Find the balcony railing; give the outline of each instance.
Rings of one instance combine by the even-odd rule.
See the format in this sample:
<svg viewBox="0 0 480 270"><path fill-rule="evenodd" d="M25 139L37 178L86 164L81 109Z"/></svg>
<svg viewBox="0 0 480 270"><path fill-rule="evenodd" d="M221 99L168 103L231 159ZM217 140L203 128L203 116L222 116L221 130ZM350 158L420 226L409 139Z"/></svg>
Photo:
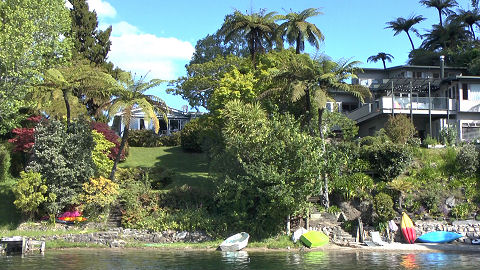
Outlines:
<svg viewBox="0 0 480 270"><path fill-rule="evenodd" d="M455 110L456 105L455 100L439 97L433 97L429 99L428 97L413 97L411 100L410 97L394 97L393 103L394 113L406 113L405 110L412 110L412 113L417 114L417 113L424 114L429 110L429 105L431 106L430 109L436 113L439 111L447 111L447 106L451 110ZM366 116L381 113L391 113L392 107L392 97L383 97L371 103L368 103L349 113L348 117L354 120L357 120Z"/></svg>

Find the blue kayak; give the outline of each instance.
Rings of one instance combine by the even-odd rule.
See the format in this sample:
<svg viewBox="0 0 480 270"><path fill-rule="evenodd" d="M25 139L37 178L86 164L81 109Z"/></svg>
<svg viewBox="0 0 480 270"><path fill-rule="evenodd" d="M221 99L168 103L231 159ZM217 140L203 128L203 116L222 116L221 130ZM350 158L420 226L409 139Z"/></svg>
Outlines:
<svg viewBox="0 0 480 270"><path fill-rule="evenodd" d="M435 232L431 232L424 234L417 238L418 242L431 243L444 243L453 241L463 236L463 235L454 232L438 231L433 231Z"/></svg>

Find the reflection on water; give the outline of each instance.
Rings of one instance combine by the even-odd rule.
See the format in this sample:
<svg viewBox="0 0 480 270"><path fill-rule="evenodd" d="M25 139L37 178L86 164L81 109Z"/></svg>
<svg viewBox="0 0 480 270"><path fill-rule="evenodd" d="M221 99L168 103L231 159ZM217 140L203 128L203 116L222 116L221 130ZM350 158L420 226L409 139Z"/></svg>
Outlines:
<svg viewBox="0 0 480 270"><path fill-rule="evenodd" d="M480 256L475 253L420 253L366 252L354 251L344 252L340 251L286 252L246 252L182 251L146 250L131 249L121 250L100 249L94 250L47 250L44 256L38 254L26 256L0 256L0 269L16 270L53 269L71 269L75 270L96 269L233 269L263 269L268 270L287 269L303 269L307 270L328 269L448 269L477 269L480 264Z"/></svg>

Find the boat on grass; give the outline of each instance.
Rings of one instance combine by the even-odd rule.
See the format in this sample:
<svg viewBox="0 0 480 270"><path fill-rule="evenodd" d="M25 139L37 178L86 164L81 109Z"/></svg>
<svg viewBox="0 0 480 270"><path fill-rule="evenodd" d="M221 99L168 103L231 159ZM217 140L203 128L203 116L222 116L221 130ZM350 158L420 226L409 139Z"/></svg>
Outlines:
<svg viewBox="0 0 480 270"><path fill-rule="evenodd" d="M309 231L305 233L300 237L300 241L306 246L310 248L323 246L329 242L329 237L322 232L316 231Z"/></svg>
<svg viewBox="0 0 480 270"><path fill-rule="evenodd" d="M454 233L456 232L438 231L433 231L435 232L431 232L424 234L417 238L418 242L431 243L445 243L453 241L463 236L462 234Z"/></svg>
<svg viewBox="0 0 480 270"><path fill-rule="evenodd" d="M249 234L245 232L240 232L242 233L239 233L229 237L221 243L219 247L221 251L238 251L246 247L248 243L249 238Z"/></svg>

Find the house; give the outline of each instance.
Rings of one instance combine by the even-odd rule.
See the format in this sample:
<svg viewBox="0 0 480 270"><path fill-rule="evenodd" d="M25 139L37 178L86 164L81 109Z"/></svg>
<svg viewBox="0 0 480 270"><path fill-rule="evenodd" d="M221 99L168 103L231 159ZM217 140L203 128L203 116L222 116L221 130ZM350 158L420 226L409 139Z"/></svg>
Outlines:
<svg viewBox="0 0 480 270"><path fill-rule="evenodd" d="M176 109L170 108L167 114L168 123L166 123L162 116L157 115L159 121L160 127L159 134L171 134L169 133L182 130L185 125L191 120L202 115L202 112L189 112L185 110L181 111ZM130 130L138 130L147 129L154 130L154 126L152 122L148 123L145 120L145 115L141 109L137 108L132 110L132 116L130 122ZM122 112L115 114L114 120L111 128L119 134L123 131L124 125L122 119L123 113Z"/></svg>
<svg viewBox="0 0 480 270"><path fill-rule="evenodd" d="M457 139L462 140L468 140L480 138L480 76L466 76L467 69L459 67L448 67L443 65L443 58L441 58L440 66L414 66L410 65L398 66L385 69L365 68L364 73L358 74L358 78L352 81L353 84L359 84L369 87L373 97L363 103L358 102L357 108L348 101L348 106L343 106L343 101L339 101L338 108L356 109L346 111L346 115L351 119L356 121L359 127L359 133L360 137L372 135L377 131L384 127L390 115L403 114L410 116L418 132L420 138L424 139L428 135L438 138L442 129L448 127L454 127L457 131Z"/></svg>

